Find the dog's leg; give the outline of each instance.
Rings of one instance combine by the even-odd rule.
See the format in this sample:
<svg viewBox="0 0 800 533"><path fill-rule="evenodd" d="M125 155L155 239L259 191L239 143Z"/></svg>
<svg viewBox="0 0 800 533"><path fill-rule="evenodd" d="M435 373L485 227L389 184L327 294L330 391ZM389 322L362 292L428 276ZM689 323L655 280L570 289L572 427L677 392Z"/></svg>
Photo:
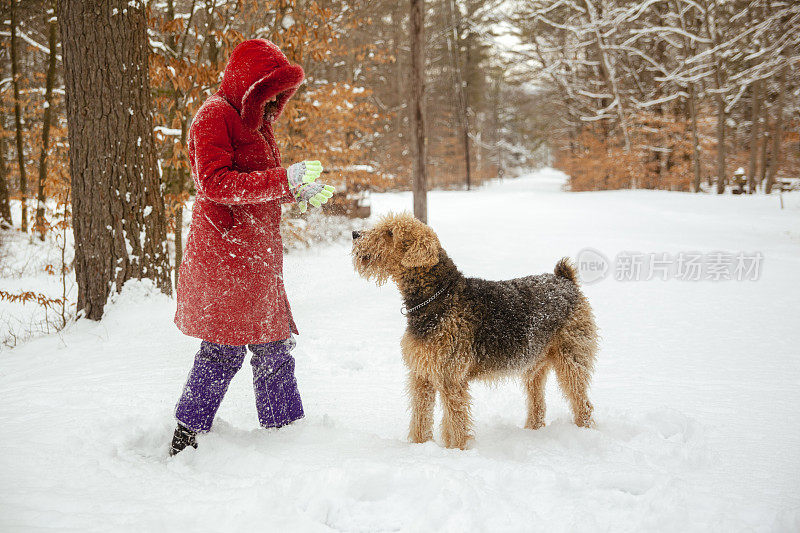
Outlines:
<svg viewBox="0 0 800 533"><path fill-rule="evenodd" d="M582 427L589 427L593 425L592 417L593 407L588 397L588 390L591 378L591 370L579 363L580 359L574 357L572 353L562 351L555 359L554 366L559 384L570 404L573 412L575 424Z"/></svg>
<svg viewBox="0 0 800 533"><path fill-rule="evenodd" d="M564 328L560 331L551 348L550 359L556 372L559 384L571 405L576 425L583 427L589 427L593 426L592 415L593 407L588 397L588 392L597 351L597 341L596 328L588 303L576 309Z"/></svg>
<svg viewBox="0 0 800 533"><path fill-rule="evenodd" d="M424 378L419 376L413 372L409 372L408 385L411 402L411 418L409 432L409 441L416 443L421 443L432 439L433 435L433 413L435 401L435 390L431 382Z"/></svg>
<svg viewBox="0 0 800 533"><path fill-rule="evenodd" d="M528 412L525 427L528 429L538 429L545 426L545 415L546 411L545 398L545 387L550 367L549 362L543 362L533 368L525 373L524 377L527 396Z"/></svg>
<svg viewBox="0 0 800 533"><path fill-rule="evenodd" d="M472 436L471 432L472 424L470 410L470 397L467 382L461 383L446 383L440 391L442 400L444 413L442 427L443 440L446 447L465 449L468 441Z"/></svg>

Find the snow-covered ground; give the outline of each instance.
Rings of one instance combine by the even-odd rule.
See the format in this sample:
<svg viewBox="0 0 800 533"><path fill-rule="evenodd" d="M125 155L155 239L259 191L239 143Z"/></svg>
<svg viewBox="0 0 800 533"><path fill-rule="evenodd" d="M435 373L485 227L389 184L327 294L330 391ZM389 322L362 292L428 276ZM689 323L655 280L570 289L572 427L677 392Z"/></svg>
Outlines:
<svg viewBox="0 0 800 533"><path fill-rule="evenodd" d="M284 261L287 287L301 333L295 355L307 418L276 432L258 429L248 365L233 381L212 431L201 439L199 448L168 459L165 451L174 425L172 412L199 341L181 336L172 323L175 301L148 290L147 283L129 284L99 324L81 320L58 335L44 336L0 353L0 530L161 531L171 530L356 531L799 531L800 521L800 195L785 195L786 209L779 210L777 197L738 197L646 191L563 193L561 173L546 170L471 192L433 192L429 198L430 221L451 256L466 274L496 279L550 271L559 257L590 247L613 259L619 252L761 252L764 257L758 281L616 281L613 276L584 288L594 307L603 338L592 392L597 428L577 429L553 379L548 384L548 426L535 432L523 429L524 397L518 382L473 387L477 437L468 451L446 450L437 442L411 446L405 439L408 420L399 339L405 325L395 287L375 287L353 274L346 241L288 255ZM409 193L374 195L374 212L409 208Z"/></svg>

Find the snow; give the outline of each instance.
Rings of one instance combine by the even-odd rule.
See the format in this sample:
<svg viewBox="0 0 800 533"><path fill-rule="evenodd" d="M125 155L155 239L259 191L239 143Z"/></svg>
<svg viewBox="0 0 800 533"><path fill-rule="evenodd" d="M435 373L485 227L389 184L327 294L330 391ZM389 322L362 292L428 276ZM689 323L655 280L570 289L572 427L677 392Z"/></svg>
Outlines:
<svg viewBox="0 0 800 533"><path fill-rule="evenodd" d="M547 169L470 192L432 192L429 197L430 221L449 253L465 273L495 279L551 271L558 258L589 247L612 258L622 251L677 254L682 251L761 251L765 258L759 281L616 281L611 277L583 287L596 312L603 339L592 391L597 428L577 429L552 377L548 385L547 427L537 431L523 430L524 396L517 381L473 387L476 438L467 451L443 449L438 441L415 446L405 441L408 419L399 342L404 326L399 295L393 286L376 287L353 274L347 241L288 254L285 259L285 283L301 333L294 355L307 418L278 431L258 429L248 365L234 379L211 432L200 439L200 447L169 459L166 453L174 422L171 415L199 342L181 335L170 322L176 305L147 282L129 282L110 304L102 322L78 321L60 334L41 337L0 354L0 530L58 529L132 531L152 530L401 531L796 531L800 529L800 350L797 314L800 297L800 194L788 193L781 211L777 197L696 195L658 191L562 193L563 174ZM410 208L409 193L373 194L373 213Z"/></svg>
<svg viewBox="0 0 800 533"><path fill-rule="evenodd" d="M45 243L16 231L0 231L0 290L13 294L32 291L51 299L61 298L64 291L61 281L61 252L58 246L63 235L50 232ZM23 304L15 303L0 299L0 362L6 354L2 352L3 345L13 345L33 335L54 330L56 324L60 324L60 306L56 306L58 312L53 308L46 308L32 302ZM66 294L68 301L75 302L77 295L77 289L73 273L66 278ZM73 261L72 231L67 231L64 261L69 264ZM15 227L19 227L21 212L19 202L13 202L11 211ZM55 205L51 204L47 208L55 210Z"/></svg>
<svg viewBox="0 0 800 533"><path fill-rule="evenodd" d="M171 128L163 126L157 126L153 128L155 132L164 136L181 136L182 132L180 128Z"/></svg>

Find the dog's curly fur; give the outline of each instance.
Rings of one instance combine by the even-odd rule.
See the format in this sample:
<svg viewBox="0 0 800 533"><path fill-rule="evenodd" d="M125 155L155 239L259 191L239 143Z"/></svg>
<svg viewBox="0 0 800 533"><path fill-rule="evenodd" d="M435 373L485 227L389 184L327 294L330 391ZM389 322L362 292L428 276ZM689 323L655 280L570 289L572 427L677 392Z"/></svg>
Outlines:
<svg viewBox="0 0 800 533"><path fill-rule="evenodd" d="M444 412L442 430L444 445L464 449L471 436L469 382L476 379L491 379L511 375L522 375L528 397L527 428L538 429L545 424L544 387L549 370L554 369L561 388L570 402L576 424L585 427L592 425L592 405L587 395L598 347L595 322L589 303L580 291L575 271L568 259L560 259L553 274L544 274L504 281L492 281L464 277L443 249L433 230L409 214L391 214L381 219L371 230L353 233L353 263L358 274L381 284L390 279L396 283L409 310L445 289L431 302L409 313L407 328L401 343L404 360L409 369L409 388L412 412L409 437L412 442L423 442L432 439L435 392L439 392Z"/></svg>

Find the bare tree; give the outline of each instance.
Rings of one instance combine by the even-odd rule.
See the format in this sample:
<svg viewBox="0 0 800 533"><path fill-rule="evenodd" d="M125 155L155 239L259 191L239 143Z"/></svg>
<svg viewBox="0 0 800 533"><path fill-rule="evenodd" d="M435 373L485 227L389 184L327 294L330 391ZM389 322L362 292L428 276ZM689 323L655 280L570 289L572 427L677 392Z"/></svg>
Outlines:
<svg viewBox="0 0 800 533"><path fill-rule="evenodd" d="M698 86L703 87L697 81L689 80L682 84L687 88L688 92L687 102L692 136L692 167L693 171L692 190L700 193L702 180L701 161L701 153L698 126L698 104L700 99L698 95ZM686 68L685 60L696 55L698 44L697 39L693 37L697 29L692 22L699 19L692 10L693 5L681 6L682 0L677 0L672 7L674 12L679 13L678 19L680 24L682 47L679 53L683 62L682 68Z"/></svg>
<svg viewBox="0 0 800 533"><path fill-rule="evenodd" d="M10 211L10 207L8 185L8 169L6 161L6 140L4 136L0 135L0 229L7 229L12 227L12 220Z"/></svg>
<svg viewBox="0 0 800 533"><path fill-rule="evenodd" d="M771 106L767 102L768 95L762 92L762 114L763 126L761 129L761 134L758 142L759 146L758 150L759 154L760 164L756 183L760 187L764 185L766 180L769 144L769 114ZM768 91L767 82L762 80L762 91Z"/></svg>
<svg viewBox="0 0 800 533"><path fill-rule="evenodd" d="M443 0L449 28L446 39L450 59L454 91L456 96L456 105L461 133L463 152L465 163L465 181L467 190L471 189L471 168L470 145L469 105L468 96L465 86L464 65L461 56L461 38L462 32L461 15L459 7L454 0Z"/></svg>
<svg viewBox="0 0 800 533"><path fill-rule="evenodd" d="M148 46L145 10L142 1L114 0L61 0L58 5L58 20L62 38L72 181L72 201L75 244L75 264L78 287L78 310L91 319L100 320L111 286L119 291L126 280L134 278L151 278L166 294L171 291L164 206L155 155L148 73Z"/></svg>
<svg viewBox="0 0 800 533"><path fill-rule="evenodd" d="M37 206L35 224L41 240L45 240L45 187L47 176L48 153L50 146L50 132L52 119L53 97L53 89L56 75L57 41L57 21L55 13L55 0L44 16L48 19L48 40L49 52L45 91L45 104L41 137L42 143L39 161L39 172L37 194Z"/></svg>
<svg viewBox="0 0 800 533"><path fill-rule="evenodd" d="M23 136L23 125L19 83L20 77L17 38L18 25L17 12L17 0L11 0L10 9L10 49L14 106L15 133L18 167L19 165L19 185L21 197L21 230L26 233L28 229L27 182Z"/></svg>
<svg viewBox="0 0 800 533"><path fill-rule="evenodd" d="M427 180L426 157L425 117L424 108L425 86L425 73L424 0L410 0L411 42L411 117L412 143L414 151L413 178L413 193L414 213L417 218L423 222L427 222Z"/></svg>
<svg viewBox="0 0 800 533"><path fill-rule="evenodd" d="M174 284L177 289L179 272L184 250L183 241L183 232L184 206L181 200L175 209L173 222L175 229L174 233L175 245L174 274ZM196 0L192 0L186 26L181 36L175 33L169 38L170 50L177 55L183 55L187 44L191 26L191 19L194 14ZM173 174L177 196L183 195L188 178L186 170L182 167L175 169L169 169ZM183 105L185 96L176 86L172 90L173 107L169 118L172 123ZM180 137L181 146L185 146L188 132L188 119L186 113L182 113L180 121L181 130ZM173 0L167 0L167 16L171 19L175 19L175 9ZM216 48L209 35L207 41L209 42L210 52L217 56Z"/></svg>
<svg viewBox="0 0 800 533"><path fill-rule="evenodd" d="M748 189L750 193L754 192L757 185L757 179L759 148L760 133L761 103L761 81L755 81L751 87L752 96L751 107L751 124L749 164L748 171Z"/></svg>
<svg viewBox="0 0 800 533"><path fill-rule="evenodd" d="M775 178L781 159L781 144L783 136L783 116L786 96L787 74L789 67L788 63L783 66L780 72L778 87L778 99L775 106L775 123L772 134L772 147L765 186L765 193L770 194L775 182Z"/></svg>

